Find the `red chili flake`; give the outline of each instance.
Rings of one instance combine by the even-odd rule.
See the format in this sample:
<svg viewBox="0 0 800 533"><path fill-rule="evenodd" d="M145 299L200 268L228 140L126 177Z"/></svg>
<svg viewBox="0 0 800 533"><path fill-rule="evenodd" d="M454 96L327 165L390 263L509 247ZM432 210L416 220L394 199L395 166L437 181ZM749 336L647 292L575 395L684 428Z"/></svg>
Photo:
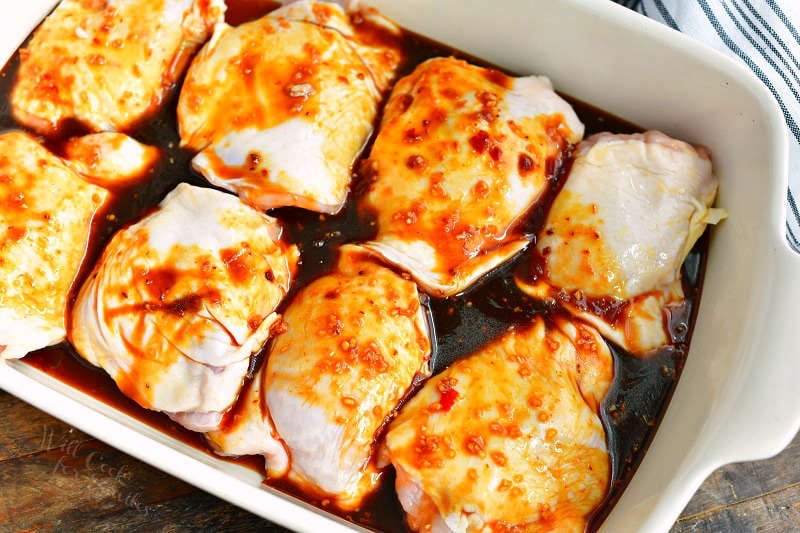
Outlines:
<svg viewBox="0 0 800 533"><path fill-rule="evenodd" d="M474 195L479 198L485 198L490 193L490 187L484 180L480 180L474 185L473 189Z"/></svg>
<svg viewBox="0 0 800 533"><path fill-rule="evenodd" d="M524 153L520 153L518 161L518 168L520 175L525 175L532 171L534 167L534 162L532 158L528 154Z"/></svg>
<svg viewBox="0 0 800 533"><path fill-rule="evenodd" d="M448 87L441 90L441 95L445 98L453 100L459 97L460 96L459 92L454 89L450 87Z"/></svg>
<svg viewBox="0 0 800 533"><path fill-rule="evenodd" d="M485 441L481 435L468 435L464 442L464 445L467 452L472 455L482 455L485 449L486 445Z"/></svg>
<svg viewBox="0 0 800 533"><path fill-rule="evenodd" d="M241 59L239 63L239 68L241 73L244 78L248 79L252 77L258 64L260 60L260 56L256 54L249 53L244 55Z"/></svg>
<svg viewBox="0 0 800 533"><path fill-rule="evenodd" d="M561 130L561 121L557 119L556 120L552 120L546 124L545 128L545 132L548 137L555 143L561 145L564 141L564 135Z"/></svg>
<svg viewBox="0 0 800 533"><path fill-rule="evenodd" d="M507 465L507 457L500 451L490 451L490 457L495 464L501 467Z"/></svg>
<svg viewBox="0 0 800 533"><path fill-rule="evenodd" d="M248 328L252 331L256 331L260 325L263 321L263 317L259 315L252 315L248 320Z"/></svg>
<svg viewBox="0 0 800 533"><path fill-rule="evenodd" d="M458 398L459 394L457 390L453 388L449 388L440 394L440 399L441 409L446 412L450 410L454 404L455 400Z"/></svg>
<svg viewBox="0 0 800 533"><path fill-rule="evenodd" d="M439 407L444 411L449 411L452 406L459 395L458 391L454 388L458 381L454 378L450 377L445 377L437 385L437 389L440 395Z"/></svg>
<svg viewBox="0 0 800 533"><path fill-rule="evenodd" d="M406 166L410 169L421 169L425 167L427 162L423 156L418 154L413 155L409 156L406 162Z"/></svg>
<svg viewBox="0 0 800 533"><path fill-rule="evenodd" d="M401 110L400 112L403 113L408 110L413 102L414 98L411 94L404 94L399 97L399 103Z"/></svg>
<svg viewBox="0 0 800 533"><path fill-rule="evenodd" d="M476 114L476 118L479 120L483 120L489 123L495 122L496 116L490 111L482 110L484 111L481 111Z"/></svg>
<svg viewBox="0 0 800 533"><path fill-rule="evenodd" d="M262 159L260 153L253 151L247 153L247 158L248 170L252 172L256 170L260 164Z"/></svg>
<svg viewBox="0 0 800 533"><path fill-rule="evenodd" d="M508 76L501 72L494 69L486 69L484 73L486 79L493 83L494 83L508 89L511 87L511 80Z"/></svg>
<svg viewBox="0 0 800 533"><path fill-rule="evenodd" d="M489 149L491 142L490 138L487 132L483 130L481 130L469 139L469 143L476 152L481 153Z"/></svg>
<svg viewBox="0 0 800 533"><path fill-rule="evenodd" d="M406 143L413 144L418 143L423 141L422 137L414 128L410 128L403 133L403 141Z"/></svg>
<svg viewBox="0 0 800 533"><path fill-rule="evenodd" d="M244 283L250 280L253 272L247 261L249 253L246 249L227 248L220 251L220 256L225 265L231 279L235 282L240 283Z"/></svg>
<svg viewBox="0 0 800 533"><path fill-rule="evenodd" d="M543 402L540 397L534 394L532 394L527 400L528 405L533 408L538 408L542 406Z"/></svg>
<svg viewBox="0 0 800 533"><path fill-rule="evenodd" d="M484 109L492 109L496 107L499 101L499 96L491 91L481 91L477 96L478 100L483 104Z"/></svg>

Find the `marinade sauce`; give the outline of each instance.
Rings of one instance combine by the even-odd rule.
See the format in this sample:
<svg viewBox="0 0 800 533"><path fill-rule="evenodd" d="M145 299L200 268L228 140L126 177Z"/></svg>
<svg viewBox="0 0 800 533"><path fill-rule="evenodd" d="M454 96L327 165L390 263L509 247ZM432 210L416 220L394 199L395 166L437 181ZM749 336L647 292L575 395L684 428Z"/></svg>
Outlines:
<svg viewBox="0 0 800 533"><path fill-rule="evenodd" d="M701 291L708 241L705 234L689 254L682 269L686 305L667 319L672 345L644 358L633 357L612 344L615 378L599 414L606 431L612 466L611 484L606 498L592 516L588 530L596 530L628 484L653 437L675 387L686 358ZM528 321L534 315L552 313L516 289L512 273L529 260L522 255L500 267L460 296L426 299L435 336L432 360L434 373L491 341L512 325ZM84 266L74 286L70 304L110 237L122 227L135 221L153 209L180 181L207 187L207 182L190 168L191 154L179 148L175 111L179 88L175 88L162 110L131 133L138 141L161 148L162 157L146 179L127 189L116 190L106 211L96 219ZM344 209L338 215L323 215L296 208L278 208L269 212L283 222L286 239L297 244L301 252L302 265L285 304L298 289L333 268L340 244L366 240L374 235L374 229L356 208L360 178L355 171L351 195ZM199 450L212 455L201 435L187 430L160 413L146 410L120 393L112 379L101 370L83 361L67 343L28 354L22 361ZM342 513L324 501L311 499L287 482L267 479L266 484L371 529L393 532L408 531L394 491L394 474L390 467L379 490L358 511ZM456 56L478 65L502 69L409 32L405 34L405 44L408 60L401 75L407 74L420 62L434 56ZM596 132L633 133L643 129L568 96L562 95L573 107L586 127L586 136ZM279 5L268 0L228 0L227 22L236 24L259 17ZM17 53L0 74L0 131L21 127L11 117L8 98L18 66ZM524 232L535 235L572 162L568 159L554 171L554 186L548 197L527 215ZM257 456L237 459L219 458L263 471L263 459ZM82 132L71 124L60 139L48 140L48 146L57 153L63 137ZM253 357L248 375L252 376L263 360L263 352Z"/></svg>

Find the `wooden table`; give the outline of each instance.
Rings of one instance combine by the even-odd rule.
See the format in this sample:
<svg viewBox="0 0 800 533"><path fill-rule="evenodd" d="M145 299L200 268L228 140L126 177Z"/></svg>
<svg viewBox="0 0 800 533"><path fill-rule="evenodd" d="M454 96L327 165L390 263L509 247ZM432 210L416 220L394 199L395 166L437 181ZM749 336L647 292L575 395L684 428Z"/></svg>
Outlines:
<svg viewBox="0 0 800 533"><path fill-rule="evenodd" d="M43 530L78 531L124 531L137 530L175 532L203 530L284 531L253 515L157 470L63 423L0 390L0 531ZM800 438L799 434L785 451L770 460L726 466L715 473L702 485L673 527L672 532L705 531L728 532L797 530L800 526Z"/></svg>

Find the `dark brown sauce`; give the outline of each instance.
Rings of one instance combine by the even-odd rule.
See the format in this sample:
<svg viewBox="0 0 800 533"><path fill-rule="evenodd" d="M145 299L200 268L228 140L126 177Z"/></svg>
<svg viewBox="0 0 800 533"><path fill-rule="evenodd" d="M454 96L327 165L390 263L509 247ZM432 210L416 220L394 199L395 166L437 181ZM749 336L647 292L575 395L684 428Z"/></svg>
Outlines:
<svg viewBox="0 0 800 533"><path fill-rule="evenodd" d="M605 500L595 511L588 530L595 531L621 495L652 440L684 364L700 297L708 243L707 234L697 243L684 264L683 275L687 305L674 311L667 322L674 345L646 358L631 357L614 345L615 379L601 409L601 418L606 429L612 465L611 486ZM437 372L498 336L512 324L528 321L532 315L559 312L529 298L516 288L512 274L523 259L521 255L491 273L463 295L439 299L425 297L434 331L433 369ZM179 148L175 112L177 90L165 102L164 111L141 124L133 134L140 142L161 147L162 157L147 179L132 187L115 191L105 211L96 219L85 263L74 285L80 287L112 234L151 211L179 181L207 187L205 180L190 169L191 154ZM286 305L293 293L333 267L340 244L366 240L375 234L368 214L358 212L353 197L338 215L322 215L295 208L279 208L269 213L283 221L286 238L300 247L302 260ZM187 430L160 413L146 410L120 393L114 381L101 370L83 361L67 343L26 355L24 362L150 426L212 456L201 435ZM380 489L356 512L342 513L325 501L308 497L284 480L266 479L265 484L369 528L381 531L406 531L403 514L393 490L394 474L389 468ZM479 59L448 48L418 35L407 33L405 47L408 59L401 74L406 75L419 63L431 57L453 55L473 63L496 68ZM639 127L565 95L586 127L586 135L602 131L626 133L642 131ZM519 231L535 236L571 164L569 153L565 160L549 162L553 186L545 199L525 218ZM17 53L0 74L0 131L21 127L11 118L8 97L19 62ZM234 25L256 17L280 5L267 0L228 0L227 20ZM263 472L263 458L246 457L237 459L219 458ZM263 351L252 358L245 387L263 360ZM367 177L355 175L351 196L357 198ZM48 146L58 153L61 141L73 131L67 127L60 138L48 140ZM230 421L239 407L234 406L225 419ZM69 301L74 304L75 290Z"/></svg>
<svg viewBox="0 0 800 533"><path fill-rule="evenodd" d="M233 26L256 19L278 8L283 4L279 1L269 0L226 0L227 9L225 15L225 21L229 24Z"/></svg>
<svg viewBox="0 0 800 533"><path fill-rule="evenodd" d="M114 381L102 370L89 364L79 357L68 344L37 351L27 355L23 360L28 364L44 372L108 405L112 406L119 411L158 429L167 435L177 439L199 450L207 449L202 435L189 431L162 414L144 409L133 401L120 393Z"/></svg>

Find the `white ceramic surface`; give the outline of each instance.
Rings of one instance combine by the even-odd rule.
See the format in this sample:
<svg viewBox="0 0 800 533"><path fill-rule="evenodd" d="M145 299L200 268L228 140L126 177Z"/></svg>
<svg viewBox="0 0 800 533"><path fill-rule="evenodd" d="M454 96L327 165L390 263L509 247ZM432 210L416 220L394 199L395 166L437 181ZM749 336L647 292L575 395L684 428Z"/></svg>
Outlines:
<svg viewBox="0 0 800 533"><path fill-rule="evenodd" d="M787 136L782 118L768 91L745 69L717 52L606 0L370 0L372 4L407 28L518 72L547 74L560 90L641 125L710 147L721 184L718 204L729 210L730 218L714 230L701 306L689 357L669 409L638 472L603 527L605 531L666 531L706 476L725 463L768 457L785 447L800 427L800 338L795 330L800 324L800 257L790 251L784 239L784 206L787 177ZM200 453L17 361L0 365L0 387L38 407L132 455L253 512L297 530L332 531L348 527L343 521L261 486L258 474ZM55 2L51 0L27 0L15 6L13 15L0 18L0 62L5 59Z"/></svg>

